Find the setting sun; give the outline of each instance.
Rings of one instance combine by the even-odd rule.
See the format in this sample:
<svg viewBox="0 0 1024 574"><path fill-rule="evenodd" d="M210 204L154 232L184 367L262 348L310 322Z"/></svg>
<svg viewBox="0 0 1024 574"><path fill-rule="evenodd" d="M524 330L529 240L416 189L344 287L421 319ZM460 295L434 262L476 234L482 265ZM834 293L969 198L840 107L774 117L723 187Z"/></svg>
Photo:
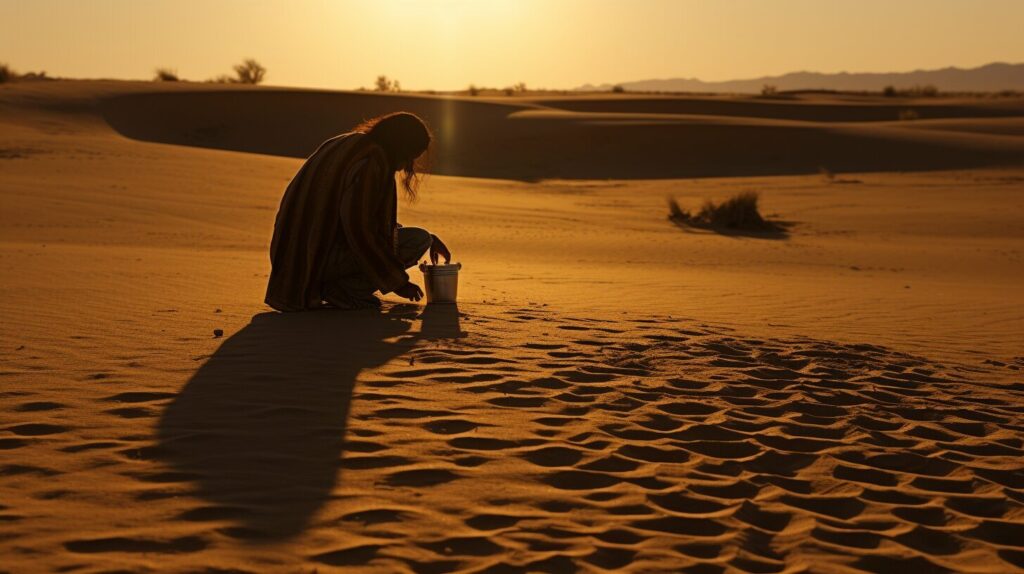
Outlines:
<svg viewBox="0 0 1024 574"><path fill-rule="evenodd" d="M709 0L648 0L633 2L610 0L378 0L374 2L313 0L281 2L267 0L175 1L94 0L87 2L36 0L0 3L0 18L17 23L0 36L0 55L24 69L46 69L53 75L82 77L148 78L156 66L174 67L182 77L199 81L216 75L240 57L254 57L267 64L271 84L342 89L369 87L380 73L396 78L408 89L456 90L471 84L501 88L515 84L558 89L668 77L698 78L707 81L735 80L804 70L818 72L890 72L1024 60L1024 38L1018 26L1024 19L1024 3L1013 0L960 1L930 0L839 2L796 0L718 2Z"/></svg>

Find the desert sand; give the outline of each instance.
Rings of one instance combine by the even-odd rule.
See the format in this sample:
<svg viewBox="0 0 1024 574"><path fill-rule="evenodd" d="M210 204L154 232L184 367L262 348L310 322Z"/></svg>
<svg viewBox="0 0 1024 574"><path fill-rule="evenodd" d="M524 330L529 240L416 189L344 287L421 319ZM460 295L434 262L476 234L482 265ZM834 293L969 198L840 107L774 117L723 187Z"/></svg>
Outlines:
<svg viewBox="0 0 1024 574"><path fill-rule="evenodd" d="M130 82L64 81L0 85L0 572L299 572L340 570L386 572L1011 572L1024 567L1024 101L1007 99L892 99L819 94L774 98L625 96L485 99ZM281 315L262 305L274 215L285 185L314 146L366 117L400 108L424 115L438 136L432 171L417 202L400 206L400 221L441 234L463 266L458 307L409 305L389 295L382 313L331 311ZM667 220L666 196L689 208L748 190L760 192L764 212L788 224L785 234L746 235L680 228Z"/></svg>

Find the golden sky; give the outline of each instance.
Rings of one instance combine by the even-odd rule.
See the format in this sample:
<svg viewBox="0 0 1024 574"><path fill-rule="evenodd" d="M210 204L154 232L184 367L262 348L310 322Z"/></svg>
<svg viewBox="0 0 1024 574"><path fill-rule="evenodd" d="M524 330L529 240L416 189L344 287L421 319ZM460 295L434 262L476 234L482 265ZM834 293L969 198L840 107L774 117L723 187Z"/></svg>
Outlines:
<svg viewBox="0 0 1024 574"><path fill-rule="evenodd" d="M0 0L0 60L20 71L46 70L51 76L149 79L157 66L175 68L184 79L200 80L228 72L232 64L252 56L268 67L267 84L348 89L371 85L379 73L399 79L405 89L461 89L468 85L503 87L522 81L531 87L570 88L587 83L611 83L652 78L695 77L710 81L754 77L797 71L902 71L950 66L971 67L995 61L1024 63L1024 0L272 0Z"/></svg>

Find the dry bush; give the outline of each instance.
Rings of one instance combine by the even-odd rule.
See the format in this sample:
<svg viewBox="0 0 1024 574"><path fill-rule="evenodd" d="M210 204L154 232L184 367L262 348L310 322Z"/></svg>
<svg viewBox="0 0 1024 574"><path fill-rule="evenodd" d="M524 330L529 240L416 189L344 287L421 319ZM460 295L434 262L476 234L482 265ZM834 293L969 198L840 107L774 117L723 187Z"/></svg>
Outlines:
<svg viewBox="0 0 1024 574"><path fill-rule="evenodd" d="M623 93L627 90L621 85L616 85L612 87L612 92L615 93Z"/></svg>
<svg viewBox="0 0 1024 574"><path fill-rule="evenodd" d="M0 63L0 83L5 83L14 79L18 76L6 63Z"/></svg>
<svg viewBox="0 0 1024 574"><path fill-rule="evenodd" d="M751 191L746 191L733 196L717 204L710 200L706 201L699 211L695 215L681 208L674 198L669 198L669 219L678 224L683 224L695 227L743 231L762 232L777 232L782 231L782 227L778 224L765 219L759 212L758 205L758 193Z"/></svg>
<svg viewBox="0 0 1024 574"><path fill-rule="evenodd" d="M886 86L883 90L882 94L886 97L904 97L917 98L926 97L930 98L939 96L940 92L936 86L932 85L919 85L908 88L898 89L893 86Z"/></svg>
<svg viewBox="0 0 1024 574"><path fill-rule="evenodd" d="M480 93L480 88L479 88L473 84L470 84L467 90L469 96L478 96Z"/></svg>
<svg viewBox="0 0 1024 574"><path fill-rule="evenodd" d="M397 80L391 80L385 75L379 75L375 81L374 88L375 91L384 92L400 92L401 90L400 82Z"/></svg>
<svg viewBox="0 0 1024 574"><path fill-rule="evenodd" d="M819 172L827 184L858 184L863 182L858 179L841 177L825 166L819 166Z"/></svg>
<svg viewBox="0 0 1024 574"><path fill-rule="evenodd" d="M266 69L254 59L250 58L245 60L240 64L233 66L236 76L235 83L256 85L262 82L266 73Z"/></svg>
<svg viewBox="0 0 1024 574"><path fill-rule="evenodd" d="M180 81L176 70L169 68L157 68L155 71L154 81L171 82L175 82Z"/></svg>
<svg viewBox="0 0 1024 574"><path fill-rule="evenodd" d="M761 94L762 96L769 97L774 96L778 94L778 90L776 86L767 84L762 87Z"/></svg>

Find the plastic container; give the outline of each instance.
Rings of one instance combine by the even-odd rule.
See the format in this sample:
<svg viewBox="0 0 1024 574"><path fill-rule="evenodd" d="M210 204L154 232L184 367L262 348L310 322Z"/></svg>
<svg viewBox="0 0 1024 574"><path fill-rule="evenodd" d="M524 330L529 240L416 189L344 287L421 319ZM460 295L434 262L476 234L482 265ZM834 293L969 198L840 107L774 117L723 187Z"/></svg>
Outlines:
<svg viewBox="0 0 1024 574"><path fill-rule="evenodd" d="M418 266L423 273L427 304L444 303L457 303L458 275L461 268L461 263L432 265L423 263Z"/></svg>

